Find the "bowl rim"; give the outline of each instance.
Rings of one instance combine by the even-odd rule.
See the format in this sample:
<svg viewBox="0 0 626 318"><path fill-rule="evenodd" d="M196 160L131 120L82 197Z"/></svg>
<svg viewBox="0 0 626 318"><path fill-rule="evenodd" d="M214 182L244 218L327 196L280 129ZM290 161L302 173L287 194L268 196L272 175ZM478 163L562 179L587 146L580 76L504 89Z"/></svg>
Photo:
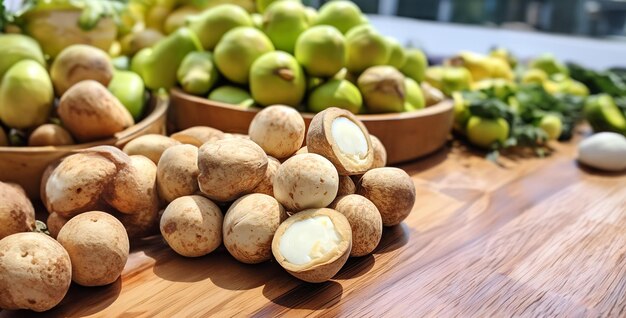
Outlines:
<svg viewBox="0 0 626 318"><path fill-rule="evenodd" d="M445 99L437 104L414 111L409 112L393 113L369 114L357 114L356 117L364 122L387 121L405 120L431 116L453 110L454 104L451 99ZM198 105L223 108L230 110L255 114L264 108L254 107L243 108L236 105L210 100L206 98L186 93L180 88L175 87L170 90L171 98L181 99L190 101ZM316 113L300 112L304 119L312 119Z"/></svg>
<svg viewBox="0 0 626 318"><path fill-rule="evenodd" d="M149 100L145 102L149 105L152 103L151 99L157 99L154 103L154 109L145 118L131 126L115 134L110 138L98 140L86 143L61 146L0 146L0 153L21 153L25 154L32 153L43 153L66 152L98 146L105 145L114 145L122 141L132 138L133 135L145 128L151 123L155 121L167 112L169 105L169 98L161 95L157 96L151 96Z"/></svg>

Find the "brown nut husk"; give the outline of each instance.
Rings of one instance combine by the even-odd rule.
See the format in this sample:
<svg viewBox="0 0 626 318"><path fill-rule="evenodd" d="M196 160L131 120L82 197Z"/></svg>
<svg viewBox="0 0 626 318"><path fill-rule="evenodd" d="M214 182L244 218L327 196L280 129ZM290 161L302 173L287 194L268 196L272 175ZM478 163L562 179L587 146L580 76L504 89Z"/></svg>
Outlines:
<svg viewBox="0 0 626 318"><path fill-rule="evenodd" d="M34 147L41 146L54 146L71 145L75 143L71 135L67 130L60 126L55 124L45 124L38 127L33 131L29 137L28 142L28 146Z"/></svg>
<svg viewBox="0 0 626 318"><path fill-rule="evenodd" d="M344 215L334 210L325 208L319 209L311 209L300 212L291 216L279 226L274 236L272 243L272 253L279 264L292 275L299 279L307 282L316 283L327 281L335 276L348 259L352 244L352 233L349 222ZM301 264L294 264L288 261L281 250L281 239L289 228L298 222L313 218L320 217L329 217L339 241L333 248L316 258L311 259L309 262Z"/></svg>
<svg viewBox="0 0 626 318"><path fill-rule="evenodd" d="M367 255L373 252L378 245L382 236L383 226L380 213L376 207L371 201L364 197L356 194L352 194L337 198L329 207L336 210L344 215L348 220L352 230L352 248L350 254L351 257L358 257Z"/></svg>
<svg viewBox="0 0 626 318"><path fill-rule="evenodd" d="M415 186L411 178L405 171L398 168L387 167L373 169L365 173L359 181L356 193L365 197L374 203L381 215L384 226L392 226L401 223L410 213L414 205L416 196L415 191Z"/></svg>
<svg viewBox="0 0 626 318"><path fill-rule="evenodd" d="M290 212L296 212L307 209L318 208L324 208L334 200L338 191L339 183L339 177L335 168L331 162L325 158L319 155L310 153L293 156L287 160L280 166L274 179L274 186L273 190L275 198Z"/></svg>
<svg viewBox="0 0 626 318"><path fill-rule="evenodd" d="M126 214L134 214L143 210L157 210L159 203L156 187L157 166L148 158L140 155L130 156L130 164L126 165L120 169L109 187L104 193L104 200L119 212Z"/></svg>
<svg viewBox="0 0 626 318"><path fill-rule="evenodd" d="M220 140L226 138L224 133L217 129L209 127L203 126L195 126L178 132L171 135L171 138L180 142L184 144L190 144L199 147L205 143Z"/></svg>
<svg viewBox="0 0 626 318"><path fill-rule="evenodd" d="M51 66L50 71L51 78L57 95L62 95L75 84L84 80L94 80L107 87L113 76L113 66L107 53L95 47L81 44L76 44L65 48L54 60Z"/></svg>
<svg viewBox="0 0 626 318"><path fill-rule="evenodd" d="M339 184L338 188L337 197L353 194L356 192L356 186L352 179L348 176L339 176Z"/></svg>
<svg viewBox="0 0 626 318"><path fill-rule="evenodd" d="M264 179L268 163L268 158L262 148L252 141L238 138L234 139L220 140L210 143L205 144L198 150L198 166L200 173L198 177L199 190L203 193L210 199L223 202L232 201L238 198L244 194L249 193Z"/></svg>
<svg viewBox="0 0 626 318"><path fill-rule="evenodd" d="M160 157L165 150L170 147L181 144L180 142L172 138L166 136L155 134L147 134L139 137L129 142L123 147L123 151L129 155L143 155L155 163L158 164Z"/></svg>
<svg viewBox="0 0 626 318"><path fill-rule="evenodd" d="M109 92L105 86L93 80L88 80L77 83L73 86L62 96L57 110L60 118L63 124L70 133L80 142L87 142L110 137L119 132L133 125L134 121L130 113L113 94Z"/></svg>
<svg viewBox="0 0 626 318"><path fill-rule="evenodd" d="M310 124L306 139L307 149L309 153L314 153L322 155L333 163L340 175L348 175L361 174L370 169L373 162L373 150L371 140L368 132L366 128L356 116L347 110L331 107L315 115Z"/></svg>
<svg viewBox="0 0 626 318"><path fill-rule="evenodd" d="M119 149L109 146L100 146L86 149L76 154L66 157L51 173L48 177L43 179L45 183L44 194L44 204L50 213L57 213L64 218L70 218L82 212L93 210L100 210L104 209L100 196L113 180L119 171L130 164L130 158Z"/></svg>
<svg viewBox="0 0 626 318"><path fill-rule="evenodd" d="M250 192L257 193L262 193L274 197L273 190L274 178L281 164L277 159L268 156L268 165L263 180Z"/></svg>
<svg viewBox="0 0 626 318"><path fill-rule="evenodd" d="M224 217L223 230L223 236L224 244L226 248L234 258L241 262L251 264L260 263L269 260L272 254L271 249L272 240L277 229L282 222L287 218L287 214L284 209L277 200L270 196L264 194L257 193L244 196L235 201L228 210Z"/></svg>
<svg viewBox="0 0 626 318"><path fill-rule="evenodd" d="M131 214L114 213L114 216L120 220L124 227L130 239L142 238L157 234L159 233L159 209L144 209Z"/></svg>
<svg viewBox="0 0 626 318"><path fill-rule="evenodd" d="M0 182L0 239L15 233L32 231L35 227L35 212L33 206L22 187L16 184Z"/></svg>
<svg viewBox="0 0 626 318"><path fill-rule="evenodd" d="M378 168L385 167L387 163L387 153L385 148L379 138L373 135L370 135L370 139L371 138L374 157L373 163L371 168Z"/></svg>
<svg viewBox="0 0 626 318"><path fill-rule="evenodd" d="M256 114L249 126L248 134L251 140L258 144L267 154L278 159L284 159L294 154L301 147L305 137L305 124L304 120L298 111L292 107L281 105L273 105L265 108Z"/></svg>
<svg viewBox="0 0 626 318"><path fill-rule="evenodd" d="M46 223L47 228L49 233L50 233L50 236L56 239L61 229L69 220L68 218L65 218L56 213L51 213L48 217Z"/></svg>
<svg viewBox="0 0 626 318"><path fill-rule="evenodd" d="M184 144L170 147L164 151L157 165L157 186L159 197L167 202L170 202L177 198L195 193L199 190L197 179L199 172L197 163L198 153L198 148L192 145Z"/></svg>
<svg viewBox="0 0 626 318"><path fill-rule="evenodd" d="M0 240L0 308L8 310L29 309L38 312L49 310L59 304L66 294L71 283L72 273L72 265L68 253L57 241L42 233L29 232L13 234Z"/></svg>
<svg viewBox="0 0 626 318"><path fill-rule="evenodd" d="M115 282L121 274L129 256L129 240L125 229L120 221L110 214L99 211L89 211L81 214L69 220L61 229L57 238L60 244L68 251L72 264L72 280L81 286L103 286Z"/></svg>
<svg viewBox="0 0 626 318"><path fill-rule="evenodd" d="M222 243L222 230L223 218L222 213L217 205L210 200L201 196L195 195L178 198L170 203L165 210L160 221L160 230L168 245L177 253L183 256L190 257L196 257L203 256L212 252Z"/></svg>

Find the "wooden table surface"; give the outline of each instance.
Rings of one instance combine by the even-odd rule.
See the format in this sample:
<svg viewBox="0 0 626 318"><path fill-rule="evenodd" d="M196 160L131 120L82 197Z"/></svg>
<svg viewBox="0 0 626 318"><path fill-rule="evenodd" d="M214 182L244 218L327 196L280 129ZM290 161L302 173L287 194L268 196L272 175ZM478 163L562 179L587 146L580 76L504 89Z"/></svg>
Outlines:
<svg viewBox="0 0 626 318"><path fill-rule="evenodd" d="M507 159L497 165L482 158L482 154L465 149L461 146L450 146L422 160L400 166L412 175L417 191L417 202L411 215L401 225L385 229L381 243L373 255L349 260L333 281L319 284L306 284L288 275L275 261L253 266L238 263L223 248L205 257L190 259L178 256L158 238L151 238L134 247L121 279L108 287L88 288L73 285L68 295L59 306L44 314L51 316L123 316L127 317L160 316L271 316L282 315L423 317L555 316L568 317L626 317L626 175L602 173L578 166L575 160L575 142L555 145L557 152L549 158L529 158ZM40 316L26 311L1 311L0 317Z"/></svg>

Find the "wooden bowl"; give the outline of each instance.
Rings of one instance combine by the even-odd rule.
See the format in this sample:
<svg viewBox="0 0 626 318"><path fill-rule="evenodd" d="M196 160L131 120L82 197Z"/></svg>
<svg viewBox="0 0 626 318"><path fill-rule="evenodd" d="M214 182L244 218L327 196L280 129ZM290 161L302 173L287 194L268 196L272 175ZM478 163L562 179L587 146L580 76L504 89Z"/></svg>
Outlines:
<svg viewBox="0 0 626 318"><path fill-rule="evenodd" d="M113 145L118 147L122 147L131 140L145 134L164 134L166 130L166 117L169 101L165 98L151 98L148 107L148 114L143 120L108 139L86 143L66 146L24 147L0 147L0 181L20 184L26 191L31 200L39 200L39 193L41 177L47 166L62 157L78 150L95 146L104 145Z"/></svg>
<svg viewBox="0 0 626 318"><path fill-rule="evenodd" d="M370 133L378 137L386 147L389 165L416 159L431 153L444 145L452 128L453 120L453 102L448 100L441 103L418 111L406 113L372 114L357 116L365 125ZM213 101L187 94L181 90L174 88L171 92L170 120L174 125L175 129L180 130L195 126L209 126L226 132L247 134L249 125L253 118L260 109L256 108L245 108ZM314 115L310 113L302 113L307 127Z"/></svg>

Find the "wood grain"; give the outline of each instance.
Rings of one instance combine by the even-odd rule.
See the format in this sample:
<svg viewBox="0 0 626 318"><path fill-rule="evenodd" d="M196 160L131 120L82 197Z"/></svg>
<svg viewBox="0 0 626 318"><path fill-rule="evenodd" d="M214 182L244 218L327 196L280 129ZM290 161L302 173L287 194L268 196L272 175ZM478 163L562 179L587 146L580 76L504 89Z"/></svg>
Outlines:
<svg viewBox="0 0 626 318"><path fill-rule="evenodd" d="M99 288L86 288L73 285L62 304L42 316L115 316L134 317L161 316L312 316L468 317L539 316L562 317L626 317L626 178L626 174L608 174L581 167L575 161L575 142L555 145L556 153L548 158L506 158L498 165L483 159L481 154L454 144L424 159L401 166L411 174L416 186L417 202L411 216L401 225L385 229L381 242L373 255L349 260L333 281L320 284L305 284L288 275L274 261L252 266L238 263L223 248L206 257L191 259L176 256L157 236L136 244L121 279L111 286ZM25 311L1 311L0 317L41 316Z"/></svg>

